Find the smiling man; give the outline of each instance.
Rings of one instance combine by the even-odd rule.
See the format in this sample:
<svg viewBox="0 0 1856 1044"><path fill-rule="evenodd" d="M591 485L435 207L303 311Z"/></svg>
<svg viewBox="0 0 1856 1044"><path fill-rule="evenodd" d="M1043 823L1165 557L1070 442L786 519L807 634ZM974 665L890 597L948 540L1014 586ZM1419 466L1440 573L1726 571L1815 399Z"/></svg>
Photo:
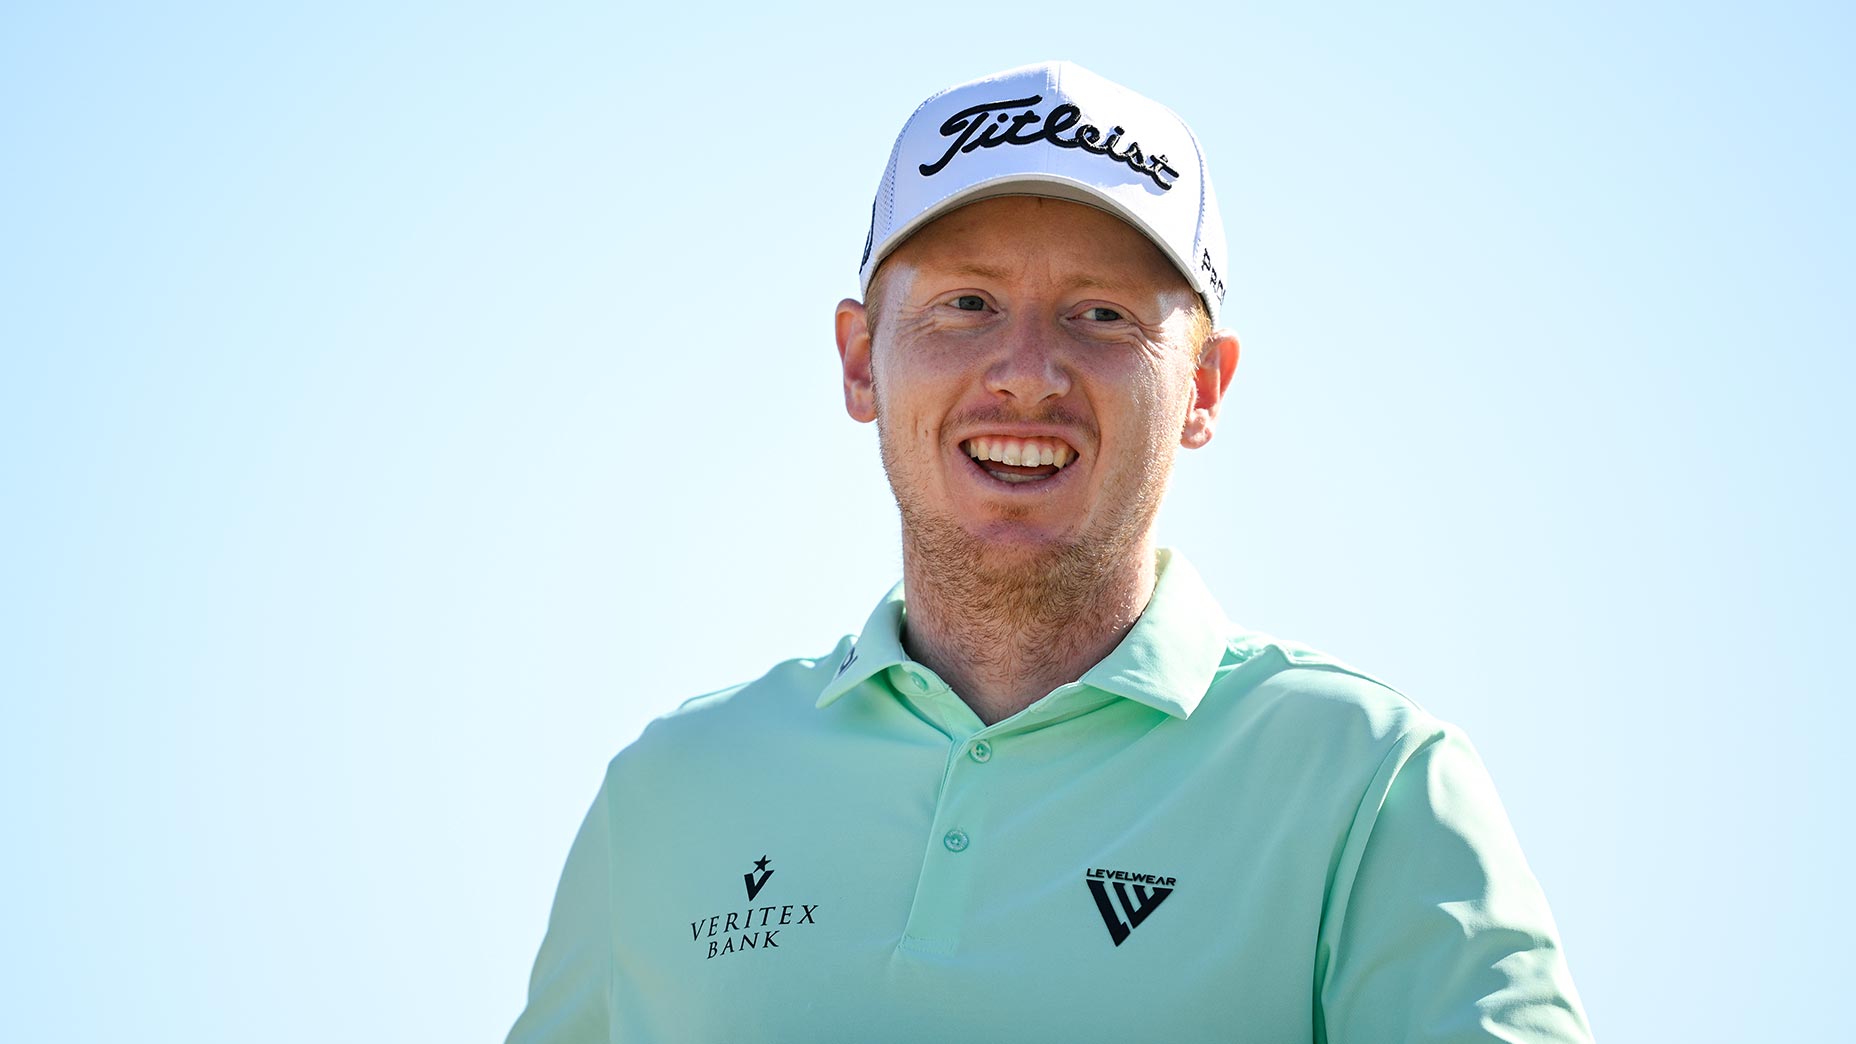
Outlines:
<svg viewBox="0 0 1856 1044"><path fill-rule="evenodd" d="M1226 251L1199 142L1171 111L1067 62L1014 69L934 95L904 125L879 189L860 273L866 300L840 302L835 318L847 412L876 429L902 522L903 575L859 633L821 658L786 661L755 682L689 701L616 757L569 856L514 1041L922 1040L1588 1041L1550 913L1468 740L1393 689L1314 650L1230 624L1181 553L1155 547L1154 523L1177 450L1210 442L1240 347L1218 324Z"/></svg>
<svg viewBox="0 0 1856 1044"><path fill-rule="evenodd" d="M936 672L987 725L1007 718L1104 659L1138 619L1154 588L1157 561L1151 534L1176 447L1204 445L1237 362L1238 344L1229 335L1206 339L1203 302L1156 246L1122 220L1085 204L1013 194L965 203L917 231L883 261L870 307L846 300L836 313L848 410L855 419L878 422L884 464L903 519L908 652ZM1019 182L982 182L978 195Z"/></svg>

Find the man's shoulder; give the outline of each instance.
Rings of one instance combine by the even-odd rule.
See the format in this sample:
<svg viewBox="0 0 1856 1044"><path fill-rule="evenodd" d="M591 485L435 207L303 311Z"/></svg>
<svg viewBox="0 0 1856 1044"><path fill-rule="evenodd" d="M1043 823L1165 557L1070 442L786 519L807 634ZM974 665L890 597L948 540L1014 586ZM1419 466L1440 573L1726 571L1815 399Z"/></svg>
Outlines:
<svg viewBox="0 0 1856 1044"><path fill-rule="evenodd" d="M761 713L794 705L812 706L825 686L839 670L856 637L847 635L840 639L830 651L817 657L797 657L779 662L754 680L688 698L674 710L662 716L659 721L670 722L693 718L697 724L717 715Z"/></svg>
<svg viewBox="0 0 1856 1044"><path fill-rule="evenodd" d="M1212 691L1226 698L1207 702L1243 719L1283 727L1317 729L1328 735L1352 736L1375 745L1397 740L1401 736L1432 733L1447 727L1411 697L1386 680L1313 646L1261 632L1239 630L1229 638L1224 666Z"/></svg>
<svg viewBox="0 0 1856 1044"><path fill-rule="evenodd" d="M853 646L854 638L846 635L826 654L814 657L797 657L779 662L753 680L688 698L675 708L648 723L639 738L619 753L619 758L651 753L654 749L688 749L755 736L769 737L803 722Z"/></svg>

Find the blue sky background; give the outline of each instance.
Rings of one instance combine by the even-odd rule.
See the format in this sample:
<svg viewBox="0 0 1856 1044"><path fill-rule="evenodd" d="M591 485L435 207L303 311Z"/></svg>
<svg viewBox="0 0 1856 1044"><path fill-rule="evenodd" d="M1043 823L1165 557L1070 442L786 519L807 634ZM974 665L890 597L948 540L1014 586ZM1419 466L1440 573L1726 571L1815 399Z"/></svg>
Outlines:
<svg viewBox="0 0 1856 1044"><path fill-rule="evenodd" d="M871 197L896 128L923 96L949 83L1032 60L1065 56L1171 104L1199 131L1221 191L1232 247L1228 316L1245 349L1219 438L1183 462L1161 527L1207 576L1236 620L1319 646L1389 680L1477 741L1551 900L1596 1031L1607 1040L1829 1039L1845 1029L1847 804L1851 558L1852 17L1845 5L1571 4L1249 5L829 6L758 12L715 5L60 5L0 13L0 780L0 1035L20 1041L498 1040L516 1014L566 846L610 756L656 714L854 631L899 570L897 530L870 432L842 415L829 315L854 282Z"/></svg>

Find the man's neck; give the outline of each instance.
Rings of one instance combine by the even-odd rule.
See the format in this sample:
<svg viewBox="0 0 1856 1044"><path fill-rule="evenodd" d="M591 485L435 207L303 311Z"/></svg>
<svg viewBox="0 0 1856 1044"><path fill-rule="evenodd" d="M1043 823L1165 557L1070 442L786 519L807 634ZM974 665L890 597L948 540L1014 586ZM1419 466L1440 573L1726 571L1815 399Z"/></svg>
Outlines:
<svg viewBox="0 0 1856 1044"><path fill-rule="evenodd" d="M985 563L953 563L903 547L906 619L903 641L910 656L942 676L986 725L1008 718L1056 688L1076 680L1115 648L1145 609L1156 581L1156 555L1149 539L1136 552L1105 560L1085 555L1062 556L1023 566L990 569Z"/></svg>

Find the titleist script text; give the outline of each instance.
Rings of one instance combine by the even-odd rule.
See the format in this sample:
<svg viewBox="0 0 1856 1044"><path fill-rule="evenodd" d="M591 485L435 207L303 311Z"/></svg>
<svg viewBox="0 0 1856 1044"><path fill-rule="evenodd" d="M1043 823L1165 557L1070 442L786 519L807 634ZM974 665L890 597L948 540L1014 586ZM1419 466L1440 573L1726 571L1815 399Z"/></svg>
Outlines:
<svg viewBox="0 0 1856 1044"><path fill-rule="evenodd" d="M1031 145L1043 140L1062 148L1077 148L1115 160L1150 178L1163 191L1169 190L1181 172L1171 167L1164 154L1146 155L1137 141L1120 145L1125 128L1114 126L1105 132L1095 125L1082 122L1080 108L1067 103L1056 106L1045 116L1032 107L1042 102L1041 94L1028 97L978 104L952 114L939 128L940 135L953 140L944 155L933 163L918 165L922 176L932 176L945 168L957 153L970 153L978 149L1009 145Z"/></svg>

